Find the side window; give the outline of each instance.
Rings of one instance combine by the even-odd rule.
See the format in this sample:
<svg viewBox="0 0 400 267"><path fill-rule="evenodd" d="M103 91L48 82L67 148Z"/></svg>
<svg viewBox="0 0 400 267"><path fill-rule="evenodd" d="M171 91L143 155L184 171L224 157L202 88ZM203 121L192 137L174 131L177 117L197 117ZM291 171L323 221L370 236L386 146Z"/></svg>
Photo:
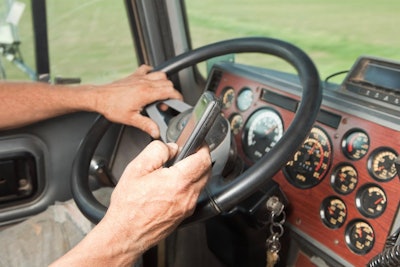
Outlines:
<svg viewBox="0 0 400 267"><path fill-rule="evenodd" d="M53 80L57 77L66 78L79 78L82 83L105 83L126 76L136 69L137 63L125 9L124 1L116 1L102 0L90 1L70 0L66 1L52 0L47 0L46 3L50 74L50 79ZM0 79L15 80L31 80L36 74L35 50L34 45L35 41L31 10L32 0L0 0Z"/></svg>
<svg viewBox="0 0 400 267"><path fill-rule="evenodd" d="M17 80L31 80L35 75L35 63L33 46L34 42L31 13L31 0L20 0L16 1L12 0L0 0L0 79Z"/></svg>

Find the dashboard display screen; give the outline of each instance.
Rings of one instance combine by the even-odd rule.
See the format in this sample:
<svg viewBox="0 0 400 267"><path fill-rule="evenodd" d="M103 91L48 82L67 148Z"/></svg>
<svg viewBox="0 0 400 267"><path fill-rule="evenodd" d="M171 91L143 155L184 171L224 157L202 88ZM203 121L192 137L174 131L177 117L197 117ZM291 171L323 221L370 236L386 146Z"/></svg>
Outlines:
<svg viewBox="0 0 400 267"><path fill-rule="evenodd" d="M386 88L400 93L400 70L387 66L379 65L374 63L366 64L363 74L363 80L373 85Z"/></svg>

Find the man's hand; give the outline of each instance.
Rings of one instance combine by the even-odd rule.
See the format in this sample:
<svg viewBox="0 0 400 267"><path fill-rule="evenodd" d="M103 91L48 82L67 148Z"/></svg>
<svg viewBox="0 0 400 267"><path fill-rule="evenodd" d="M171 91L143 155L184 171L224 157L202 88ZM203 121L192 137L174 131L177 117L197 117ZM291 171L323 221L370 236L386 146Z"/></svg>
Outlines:
<svg viewBox="0 0 400 267"><path fill-rule="evenodd" d="M165 73L161 72L155 72L149 73L151 67L144 65L136 70L133 74L123 79L104 85L97 85L83 84L71 86L67 85L52 85L44 83L34 82L0 82L0 129L9 129L19 127L50 118L61 115L79 111L87 111L100 113L113 122L131 125L140 129L146 132L156 139L159 135L159 130L155 122L141 114L142 109L147 105L156 101L172 98L182 99L181 95L173 87L172 82L168 80Z"/></svg>
<svg viewBox="0 0 400 267"><path fill-rule="evenodd" d="M175 90L171 81L167 79L166 73L160 72L150 72L152 68L146 65L142 65L131 75L123 79L119 80L107 85L96 87L96 111L102 114L108 119L112 121L136 127L146 132L155 138L159 137L159 130L157 124L149 118L140 114L145 106L159 100L163 100L171 98L182 99L182 96Z"/></svg>
<svg viewBox="0 0 400 267"><path fill-rule="evenodd" d="M140 155L131 162L125 170L112 195L110 207L105 217L105 223L112 222L115 228L115 223L121 222L119 230L136 239L135 244L144 249L148 249L173 231L182 220L192 214L199 195L205 184L210 173L211 161L209 151L206 146L198 152L168 168L161 167L177 154L177 144L166 145L159 141L155 141L150 144Z"/></svg>
<svg viewBox="0 0 400 267"><path fill-rule="evenodd" d="M198 151L168 168L163 167L165 163L177 154L177 144L165 144L160 141L153 141L128 165L112 194L110 206L104 218L76 247L56 262L54 266L129 266L138 259L142 253L169 235L179 224L185 218L191 215L194 210L199 195L206 183L211 171L211 157L207 147L203 147Z"/></svg>

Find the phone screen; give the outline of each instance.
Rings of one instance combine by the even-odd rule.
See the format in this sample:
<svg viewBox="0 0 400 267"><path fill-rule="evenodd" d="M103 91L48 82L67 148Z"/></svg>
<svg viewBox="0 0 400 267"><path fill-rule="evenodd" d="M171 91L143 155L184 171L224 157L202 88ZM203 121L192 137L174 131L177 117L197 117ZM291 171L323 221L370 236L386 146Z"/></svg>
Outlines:
<svg viewBox="0 0 400 267"><path fill-rule="evenodd" d="M178 145L179 149L178 154L174 161L174 163L193 153L198 150L204 142L205 138L207 134L211 128L216 118L220 113L221 108L221 104L218 98L217 99L213 92L205 91L199 99L194 108L187 122L179 136L176 141Z"/></svg>

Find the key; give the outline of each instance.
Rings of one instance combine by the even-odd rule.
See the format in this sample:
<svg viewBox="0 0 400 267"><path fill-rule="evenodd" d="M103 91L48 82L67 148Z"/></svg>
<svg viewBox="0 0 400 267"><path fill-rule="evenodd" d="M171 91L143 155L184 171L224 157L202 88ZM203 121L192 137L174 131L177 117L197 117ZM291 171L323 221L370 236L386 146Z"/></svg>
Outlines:
<svg viewBox="0 0 400 267"><path fill-rule="evenodd" d="M278 251L275 251L267 250L266 254L267 258L266 267L274 267L279 260L279 258Z"/></svg>
<svg viewBox="0 0 400 267"><path fill-rule="evenodd" d="M266 266L269 267L274 267L279 260L279 256L280 246L279 238L276 234L272 234L266 241Z"/></svg>

